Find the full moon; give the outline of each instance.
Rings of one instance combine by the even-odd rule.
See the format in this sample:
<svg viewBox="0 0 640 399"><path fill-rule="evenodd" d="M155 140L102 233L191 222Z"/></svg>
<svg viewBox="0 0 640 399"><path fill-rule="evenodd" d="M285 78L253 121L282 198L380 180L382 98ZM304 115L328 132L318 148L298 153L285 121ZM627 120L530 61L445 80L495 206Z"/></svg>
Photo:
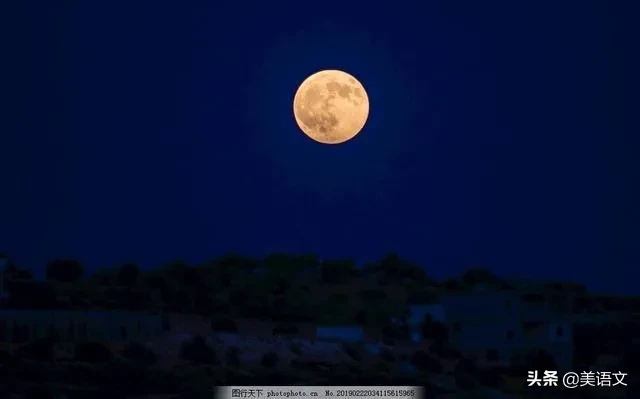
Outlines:
<svg viewBox="0 0 640 399"><path fill-rule="evenodd" d="M299 127L307 136L316 141L325 144L339 144L350 140L362 130L367 120L369 111L369 102L367 94L362 84L353 76L345 72L337 70L324 70L313 74L305 79L299 87L295 95L293 103L294 116Z"/></svg>

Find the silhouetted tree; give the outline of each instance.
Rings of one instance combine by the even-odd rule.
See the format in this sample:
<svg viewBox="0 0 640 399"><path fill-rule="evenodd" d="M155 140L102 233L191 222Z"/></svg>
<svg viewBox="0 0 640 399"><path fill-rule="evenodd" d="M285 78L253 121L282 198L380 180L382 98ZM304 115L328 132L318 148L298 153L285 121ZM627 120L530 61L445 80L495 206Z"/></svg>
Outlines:
<svg viewBox="0 0 640 399"><path fill-rule="evenodd" d="M221 316L219 317L214 317L211 322L211 327L213 331L220 332L225 332L234 333L238 332L238 328L236 322L231 317L225 316Z"/></svg>
<svg viewBox="0 0 640 399"><path fill-rule="evenodd" d="M241 365L240 353L240 349L239 348L234 346L229 348L226 355L226 363L231 366L238 367Z"/></svg>
<svg viewBox="0 0 640 399"><path fill-rule="evenodd" d="M44 387L33 387L28 390L28 392L21 398L28 399L55 399L56 397L51 391Z"/></svg>
<svg viewBox="0 0 640 399"><path fill-rule="evenodd" d="M583 285L578 283L568 282L567 283L563 283L563 290L564 292L576 294L581 295L586 295L589 293L588 292L587 288Z"/></svg>
<svg viewBox="0 0 640 399"><path fill-rule="evenodd" d="M439 357L445 359L458 359L461 357L461 353L456 349L447 341L435 341L430 347L430 352Z"/></svg>
<svg viewBox="0 0 640 399"><path fill-rule="evenodd" d="M295 305L287 300L285 297L276 297L272 303L269 307L270 320L274 321L283 322L288 322L303 321L302 318L307 315L296 312Z"/></svg>
<svg viewBox="0 0 640 399"><path fill-rule="evenodd" d="M232 253L229 253L213 261L206 269L209 273L210 281L212 284L212 289L216 289L222 287L227 287L238 281L242 281L254 271L258 267L259 263L256 259L251 258Z"/></svg>
<svg viewBox="0 0 640 399"><path fill-rule="evenodd" d="M215 351L207 344L204 338L200 336L196 336L182 345L180 355L182 359L199 364L213 364L217 362Z"/></svg>
<svg viewBox="0 0 640 399"><path fill-rule="evenodd" d="M228 298L232 305L238 307L242 307L251 302L250 294L245 290L241 288L236 288L229 292Z"/></svg>
<svg viewBox="0 0 640 399"><path fill-rule="evenodd" d="M1 350L0 351L0 366L11 367L15 366L17 362L17 357L12 354L8 352Z"/></svg>
<svg viewBox="0 0 640 399"><path fill-rule="evenodd" d="M410 336L410 331L408 325L401 325L385 324L382 329L382 333L383 339L386 339L390 341L400 340L401 341L408 340Z"/></svg>
<svg viewBox="0 0 640 399"><path fill-rule="evenodd" d="M51 308L56 306L56 293L54 287L47 283L43 282L39 282L16 280L8 282L9 291L11 292L11 296L8 301L8 305L12 307L39 309L44 309Z"/></svg>
<svg viewBox="0 0 640 399"><path fill-rule="evenodd" d="M80 362L95 363L105 363L111 361L113 356L109 348L103 344L98 342L84 342L76 345L75 354L75 360Z"/></svg>
<svg viewBox="0 0 640 399"><path fill-rule="evenodd" d="M139 343L131 343L125 347L122 353L123 357L132 361L138 364L148 366L154 365L158 360L156 355L151 349L144 345Z"/></svg>
<svg viewBox="0 0 640 399"><path fill-rule="evenodd" d="M268 255L264 258L263 263L267 270L268 276L273 279L274 282L278 283L284 281L289 282L297 278L305 270L315 269L318 265L318 259L311 255L288 255L280 253L273 253Z"/></svg>
<svg viewBox="0 0 640 399"><path fill-rule="evenodd" d="M363 301L370 302L379 301L388 299L388 295L384 290L378 289L364 289L359 292L360 297Z"/></svg>
<svg viewBox="0 0 640 399"><path fill-rule="evenodd" d="M623 370L631 372L635 372L640 371L640 365L638 364L638 360L640 357L640 348L637 344L631 346L625 351L621 360L621 364L620 366Z"/></svg>
<svg viewBox="0 0 640 399"><path fill-rule="evenodd" d="M263 367L272 368L276 367L279 359L278 355L274 352L268 352L262 357L261 364Z"/></svg>
<svg viewBox="0 0 640 399"><path fill-rule="evenodd" d="M450 278L445 280L440 284L447 292L457 292L462 291L466 288L464 286L458 279L454 278Z"/></svg>
<svg viewBox="0 0 640 399"><path fill-rule="evenodd" d="M13 278L23 280L32 280L33 278L33 276L31 272L25 269L20 269L16 271Z"/></svg>
<svg viewBox="0 0 640 399"><path fill-rule="evenodd" d="M500 357L498 351L495 349L490 349L489 351L488 349L486 356L487 360L492 361L496 361L500 360Z"/></svg>
<svg viewBox="0 0 640 399"><path fill-rule="evenodd" d="M428 305L433 304L438 302L439 297L435 292L431 290L423 289L424 290L419 290L411 294L408 299L408 303L411 305Z"/></svg>
<svg viewBox="0 0 640 399"><path fill-rule="evenodd" d="M343 349L347 355L353 359L354 361L359 362L361 361L363 357L361 349L357 345L351 344L343 344Z"/></svg>
<svg viewBox="0 0 640 399"><path fill-rule="evenodd" d="M463 357L465 358L460 359L456 365L455 370L456 373L463 373L474 374L477 372L478 368L475 362L471 359L467 357Z"/></svg>
<svg viewBox="0 0 640 399"><path fill-rule="evenodd" d="M292 344L290 347L290 351L295 354L299 356L303 354L303 352L300 346L296 344Z"/></svg>
<svg viewBox="0 0 640 399"><path fill-rule="evenodd" d="M8 256L4 254L0 254L0 265L2 266L2 270L0 271L4 272L6 278L12 278L14 273L16 273L19 269L12 260Z"/></svg>
<svg viewBox="0 0 640 399"><path fill-rule="evenodd" d="M271 318L270 309L267 303L258 303L252 302L250 303L246 303L240 306L238 306L240 315L246 318L251 318L263 320Z"/></svg>
<svg viewBox="0 0 640 399"><path fill-rule="evenodd" d="M436 321L430 319L430 317L426 317L421 326L422 337L437 341L446 341L449 336L449 331L446 325L440 322Z"/></svg>
<svg viewBox="0 0 640 399"><path fill-rule="evenodd" d="M390 351L385 349L380 354L381 359L386 362L388 362L390 363L395 361L396 359L395 355Z"/></svg>
<svg viewBox="0 0 640 399"><path fill-rule="evenodd" d="M223 268L228 269L234 269L241 273L249 273L259 266L259 261L254 258L233 253L229 253L216 260L217 265Z"/></svg>
<svg viewBox="0 0 640 399"><path fill-rule="evenodd" d="M503 380L502 374L504 370L500 368L485 368L477 371L478 379L479 384L489 387L496 388L500 387Z"/></svg>
<svg viewBox="0 0 640 399"><path fill-rule="evenodd" d="M118 285L123 286L130 287L134 287L137 283L140 275L140 271L137 265L133 264L125 264L120 267L117 274L116 280Z"/></svg>
<svg viewBox="0 0 640 399"><path fill-rule="evenodd" d="M328 260L323 262L321 276L322 281L328 283L346 283L351 281L356 274L356 265L352 260L344 259L337 260Z"/></svg>
<svg viewBox="0 0 640 399"><path fill-rule="evenodd" d="M462 281L466 284L472 287L481 284L498 285L503 281L485 268L476 267L468 270L462 274Z"/></svg>
<svg viewBox="0 0 640 399"><path fill-rule="evenodd" d="M457 363L454 371L454 375L456 386L461 389L469 389L474 387L478 385L478 381L476 380L476 376L478 373L478 369L474 361L468 358L462 358Z"/></svg>
<svg viewBox="0 0 640 399"><path fill-rule="evenodd" d="M528 352L525 356L525 363L530 366L531 370L557 370L556 363L554 357L546 351L542 349L539 349Z"/></svg>
<svg viewBox="0 0 640 399"><path fill-rule="evenodd" d="M166 278L160 275L151 275L147 277L146 282L147 286L151 289L156 290L163 292L167 292L169 287L166 281Z"/></svg>
<svg viewBox="0 0 640 399"><path fill-rule="evenodd" d="M39 361L54 361L54 348L57 340L50 338L42 338L33 341L19 348L16 354L17 357L21 359L29 359Z"/></svg>
<svg viewBox="0 0 640 399"><path fill-rule="evenodd" d="M367 313L364 309L361 309L357 311L354 318L357 324L361 325L362 326L367 324L368 320Z"/></svg>
<svg viewBox="0 0 640 399"><path fill-rule="evenodd" d="M302 322L311 322L314 315L312 311L313 301L313 296L302 288L295 286L297 287L292 287L283 295L278 299L272 303L271 310L273 316L274 316L273 320L279 320L285 322L295 323Z"/></svg>
<svg viewBox="0 0 640 399"><path fill-rule="evenodd" d="M417 350L413 355L411 359L411 364L417 368L424 371L435 373L442 373L442 366L439 360L433 356L422 350Z"/></svg>
<svg viewBox="0 0 640 399"><path fill-rule="evenodd" d="M388 282L401 282L405 280L425 282L427 279L426 274L423 269L417 266L408 260L401 257L394 251L383 256L382 258L374 268L376 271L375 273L380 275L381 281Z"/></svg>
<svg viewBox="0 0 640 399"><path fill-rule="evenodd" d="M299 327L294 324L281 324L274 328L272 332L272 335L277 336L286 336L295 335L299 333Z"/></svg>
<svg viewBox="0 0 640 399"><path fill-rule="evenodd" d="M397 339L393 338L392 337L383 335L381 340L384 345L391 346L396 345Z"/></svg>
<svg viewBox="0 0 640 399"><path fill-rule="evenodd" d="M105 287L113 285L116 283L117 270L112 268L100 268L92 274L91 278L91 282L95 285L102 287Z"/></svg>
<svg viewBox="0 0 640 399"><path fill-rule="evenodd" d="M296 256L296 262L300 264L303 271L313 271L319 268L320 262L317 255L312 253L301 254Z"/></svg>
<svg viewBox="0 0 640 399"><path fill-rule="evenodd" d="M76 282L82 278L84 270L82 265L78 261L70 259L56 259L48 263L46 270L46 279L60 282Z"/></svg>

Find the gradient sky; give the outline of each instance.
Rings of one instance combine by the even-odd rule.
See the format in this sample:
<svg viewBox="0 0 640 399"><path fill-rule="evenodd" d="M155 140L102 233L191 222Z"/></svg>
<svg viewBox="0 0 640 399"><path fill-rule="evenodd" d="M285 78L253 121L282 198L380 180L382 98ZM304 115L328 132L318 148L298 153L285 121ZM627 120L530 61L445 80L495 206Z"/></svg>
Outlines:
<svg viewBox="0 0 640 399"><path fill-rule="evenodd" d="M39 273L48 259L59 256L78 258L90 268L134 261L146 267L176 258L197 262L232 251L255 255L274 251L315 252L324 257L351 257L363 263L393 249L424 266L435 277L449 276L475 265L484 265L501 275L576 280L597 291L632 292L640 278L640 166L637 135L631 136L631 68L635 19L623 1L425 1L365 5L343 1L333 10L306 3L263 2L234 6L235 2L98 1L11 3L0 24L5 45L2 83L6 113L0 121L0 250ZM343 146L325 146L312 142L297 130L292 114L292 97L303 78L320 69L344 69L363 81L371 101L370 120L361 134Z"/></svg>

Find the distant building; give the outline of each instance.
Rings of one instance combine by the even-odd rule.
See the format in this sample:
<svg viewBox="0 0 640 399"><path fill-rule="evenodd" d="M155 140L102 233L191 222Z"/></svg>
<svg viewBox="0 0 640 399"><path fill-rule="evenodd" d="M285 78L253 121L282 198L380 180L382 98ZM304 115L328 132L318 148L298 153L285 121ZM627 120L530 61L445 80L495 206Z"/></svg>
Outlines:
<svg viewBox="0 0 640 399"><path fill-rule="evenodd" d="M162 320L159 315L122 311L48 310L7 309L0 309L0 343L19 344L40 338L51 337L68 342L81 341L125 342L150 340L162 334Z"/></svg>
<svg viewBox="0 0 640 399"><path fill-rule="evenodd" d="M409 315L407 321L407 323L410 329L411 340L415 342L420 342L422 339L422 324L427 319L445 323L445 310L443 304L433 304L431 305L413 305L409 307Z"/></svg>
<svg viewBox="0 0 640 399"><path fill-rule="evenodd" d="M443 304L434 304L430 305L413 305L409 307L409 313L408 322L410 326L416 325L420 325L424 321L426 317L434 321L445 322L445 310Z"/></svg>
<svg viewBox="0 0 640 399"><path fill-rule="evenodd" d="M55 293L52 288L47 283L33 280L31 273L25 269L19 269L13 266L9 258L5 256L0 255L0 307L36 307L40 308L45 307L55 306Z"/></svg>
<svg viewBox="0 0 640 399"><path fill-rule="evenodd" d="M534 349L543 349L554 357L557 367L564 370L571 369L573 357L573 329L571 311L571 296L556 293L550 294L517 290L501 291L492 291L488 290L448 295L443 300L446 322L451 332L451 341L461 352L473 352L494 349L502 360L508 360L514 355Z"/></svg>
<svg viewBox="0 0 640 399"><path fill-rule="evenodd" d="M365 344L365 350L369 353L373 355L378 355L382 352L383 346L384 345L379 342L370 342Z"/></svg>
<svg viewBox="0 0 640 399"><path fill-rule="evenodd" d="M55 290L49 283L40 281L16 279L5 279L5 297L2 303L2 307L6 308L21 309L54 309L60 307L59 299L56 294Z"/></svg>
<svg viewBox="0 0 640 399"><path fill-rule="evenodd" d="M167 325L164 327L173 334L188 334L192 336L200 335L201 336L206 336L212 333L211 319L200 315L173 313L168 313L165 320Z"/></svg>
<svg viewBox="0 0 640 399"><path fill-rule="evenodd" d="M316 339L320 340L329 341L352 342L363 342L365 339L364 329L360 326L354 326L347 325L343 326L318 326L316 330Z"/></svg>

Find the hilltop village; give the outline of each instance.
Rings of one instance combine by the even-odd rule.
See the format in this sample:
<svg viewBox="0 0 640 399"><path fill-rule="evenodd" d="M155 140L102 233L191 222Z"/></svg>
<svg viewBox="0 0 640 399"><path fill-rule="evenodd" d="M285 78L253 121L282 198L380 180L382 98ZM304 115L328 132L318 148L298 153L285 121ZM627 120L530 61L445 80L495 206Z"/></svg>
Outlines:
<svg viewBox="0 0 640 399"><path fill-rule="evenodd" d="M507 281L482 268L472 268L458 277L436 282L422 268L392 253L377 262L360 267L348 260L321 260L311 255L273 254L259 260L232 254L202 265L173 262L147 272L130 263L86 276L79 261L60 259L48 263L46 281L38 281L6 257L0 260L2 271L0 322L0 384L10 394L41 389L66 397L137 396L156 394L179 396L185 392L205 397L214 385L335 385L420 385L436 397L525 397L532 392L525 382L528 370L588 371L593 370L634 372L631 358L638 353L640 299L591 295L579 284L557 282ZM624 397L633 384L580 392L581 397ZM570 397L566 390L547 389L545 394ZM47 381L33 378L47 374ZM138 376L132 386L130 375Z"/></svg>

